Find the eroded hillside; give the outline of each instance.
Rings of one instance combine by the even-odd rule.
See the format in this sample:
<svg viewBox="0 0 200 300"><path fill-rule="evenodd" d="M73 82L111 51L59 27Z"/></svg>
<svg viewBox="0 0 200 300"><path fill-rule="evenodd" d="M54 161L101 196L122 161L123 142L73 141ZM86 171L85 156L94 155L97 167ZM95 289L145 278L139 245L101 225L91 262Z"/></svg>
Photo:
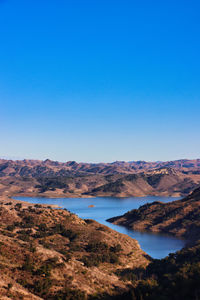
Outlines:
<svg viewBox="0 0 200 300"><path fill-rule="evenodd" d="M0 272L1 276L0 285L0 295L6 299L95 299L110 295L114 296L128 292L130 282L126 284L115 271L127 268L136 268L146 266L150 261L148 257L140 248L137 242L127 236L118 233L92 220L83 220L72 214L66 210L54 209L42 206L19 202L1 196L0 205L0 216L1 220L0 229Z"/></svg>
<svg viewBox="0 0 200 300"><path fill-rule="evenodd" d="M83 197L106 196L124 197L137 196L137 197L149 195L160 196L185 196L200 185L200 168L199 160L191 161L179 161L164 163L156 163L134 162L127 163L123 162L116 162L112 164L78 164L74 162L60 163L47 160L45 161L34 161L30 160L18 161L10 161L0 160L0 193L6 195L11 196L15 195L28 196L59 197Z"/></svg>
<svg viewBox="0 0 200 300"><path fill-rule="evenodd" d="M122 161L118 161L111 163L78 163L74 161L62 162L54 161L47 159L45 161L35 160L18 160L14 161L10 160L0 159L0 170L1 176L14 176L18 175L27 177L28 176L35 177L42 176L49 177L54 175L55 176L81 175L98 174L104 175L123 174L134 174L140 172L153 170L161 168L171 168L187 173L200 174L200 159L190 160L185 159L173 161L161 162L132 161L128 162Z"/></svg>
<svg viewBox="0 0 200 300"><path fill-rule="evenodd" d="M111 223L122 225L131 228L135 230L146 231L161 232L183 237L190 240L196 240L200 239L200 188L198 188L184 199L175 201L169 203L155 202L141 206L139 209L135 209L128 212L122 216L112 218L107 221L113 222Z"/></svg>
<svg viewBox="0 0 200 300"><path fill-rule="evenodd" d="M200 215L200 188L197 188L193 193L181 200L166 203L156 202L144 205L138 209L130 211L122 216L112 218L108 220L112 223L122 225L135 230L157 232L170 234L174 236L178 236L187 239L187 243L186 247L176 253L172 253L162 260L154 260L146 267L140 270L139 275L136 270L129 268L119 273L121 277L125 282L131 280L133 284L134 288L132 299L137 300L143 299L144 300L180 300L185 299L196 300L200 299Z"/></svg>

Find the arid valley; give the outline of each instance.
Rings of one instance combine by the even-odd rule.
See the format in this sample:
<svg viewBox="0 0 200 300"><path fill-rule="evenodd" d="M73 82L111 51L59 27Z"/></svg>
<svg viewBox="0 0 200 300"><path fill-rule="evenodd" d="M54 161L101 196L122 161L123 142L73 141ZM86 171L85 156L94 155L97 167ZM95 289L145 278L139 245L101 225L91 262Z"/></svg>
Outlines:
<svg viewBox="0 0 200 300"><path fill-rule="evenodd" d="M198 286L191 290L191 285L195 285L198 260L200 232L199 209L200 194L198 186L200 185L200 160L183 160L163 163L129 162L118 162L111 164L78 164L74 162L61 163L48 160L44 161L25 160L21 161L1 160L0 169L0 202L1 208L0 257L1 271L0 293L4 299L134 299L179 299L186 294L193 300L199 293ZM35 204L23 201L23 197L55 198L55 204L57 198L83 199L88 197L92 201L93 197L106 197L107 201L113 197L142 197L147 196L182 196L184 200L176 200L168 203L156 202L150 203L128 212L121 216L117 216L107 221L142 232L162 233L183 238L188 242L183 249L162 259L154 259L142 250L137 241L106 226L90 219L82 219L66 209L59 209L52 205L39 203ZM184 290L179 291L179 280L187 277L187 283ZM168 268L174 272L166 283L164 279ZM166 284L170 288L160 297L160 291ZM190 273L183 267L186 262L190 269Z"/></svg>
<svg viewBox="0 0 200 300"><path fill-rule="evenodd" d="M0 226L0 300L200 300L200 83L200 1L73 0L69 1L0 0Z"/></svg>

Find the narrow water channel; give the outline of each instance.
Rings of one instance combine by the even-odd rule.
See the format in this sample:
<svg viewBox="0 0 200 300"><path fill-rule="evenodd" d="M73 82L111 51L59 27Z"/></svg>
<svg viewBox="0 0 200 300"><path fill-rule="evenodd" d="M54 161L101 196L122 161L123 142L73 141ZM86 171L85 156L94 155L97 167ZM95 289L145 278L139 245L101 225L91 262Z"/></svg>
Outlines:
<svg viewBox="0 0 200 300"><path fill-rule="evenodd" d="M25 201L36 204L54 204L67 209L73 213L84 219L93 219L100 223L105 225L121 233L126 234L138 241L142 249L152 257L159 259L164 257L171 253L181 249L186 244L183 240L173 237L159 234L149 233L143 233L131 230L126 228L122 226L114 225L106 221L106 219L123 214L130 210L139 208L141 205L155 201L170 202L180 198L168 197L138 197L122 198L108 197L86 198L58 198L54 199L50 198L42 198L20 197L15 197L15 199ZM88 206L93 205L93 208Z"/></svg>

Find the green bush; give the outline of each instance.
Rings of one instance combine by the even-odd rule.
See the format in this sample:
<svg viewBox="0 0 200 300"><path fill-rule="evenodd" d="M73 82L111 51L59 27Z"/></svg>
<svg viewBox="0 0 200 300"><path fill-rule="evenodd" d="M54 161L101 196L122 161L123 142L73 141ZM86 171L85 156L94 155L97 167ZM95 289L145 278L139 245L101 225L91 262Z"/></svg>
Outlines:
<svg viewBox="0 0 200 300"><path fill-rule="evenodd" d="M33 290L37 295L42 296L48 295L49 291L49 289L50 289L52 285L52 281L49 277L45 278L41 280L39 280L34 283Z"/></svg>
<svg viewBox="0 0 200 300"><path fill-rule="evenodd" d="M111 251L115 253L121 252L122 250L122 248L120 244L116 244L118 245L112 246L110 247L110 251Z"/></svg>
<svg viewBox="0 0 200 300"><path fill-rule="evenodd" d="M66 288L62 290L61 290L58 292L57 293L53 298L53 300L86 300L87 298L85 292L81 291L77 289L74 289Z"/></svg>
<svg viewBox="0 0 200 300"><path fill-rule="evenodd" d="M25 261L21 268L22 270L27 271L32 273L34 270L34 265L31 259L30 260L30 256L26 256Z"/></svg>
<svg viewBox="0 0 200 300"><path fill-rule="evenodd" d="M8 225L6 229L9 231L13 231L15 229L15 225L13 223L12 225Z"/></svg>
<svg viewBox="0 0 200 300"><path fill-rule="evenodd" d="M99 242L96 241L89 243L86 248L86 251L91 252L96 252L107 251L109 247L108 246L106 243L102 242Z"/></svg>

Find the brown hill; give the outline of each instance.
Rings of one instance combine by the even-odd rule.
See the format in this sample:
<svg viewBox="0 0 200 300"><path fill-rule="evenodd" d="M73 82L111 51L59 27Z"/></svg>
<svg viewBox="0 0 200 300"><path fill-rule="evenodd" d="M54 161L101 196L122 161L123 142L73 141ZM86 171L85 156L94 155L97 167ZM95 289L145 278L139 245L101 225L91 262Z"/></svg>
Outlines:
<svg viewBox="0 0 200 300"><path fill-rule="evenodd" d="M138 274L136 270L128 268L120 273L121 277L125 281L131 280L134 286L134 294L132 299L141 300L139 299L150 300L158 299L161 300L166 300L170 299L175 300L188 299L193 300L200 299L200 290L199 286L200 282L200 188L198 188L184 199L164 204L160 202L156 202L141 206L138 210L133 210L121 216L113 218L108 221L134 229L134 230L160 232L186 238L188 242L186 247L176 253L172 253L162 260L154 260Z"/></svg>
<svg viewBox="0 0 200 300"><path fill-rule="evenodd" d="M154 202L150 204L143 205L138 209L132 210L122 216L112 218L108 220L113 223L125 226L131 228L135 230L144 231L149 231L166 233L178 236L183 237L191 241L200 239L200 188L198 188L184 199L171 202L171 203Z"/></svg>
<svg viewBox="0 0 200 300"><path fill-rule="evenodd" d="M132 174L144 171L152 170L162 168L172 168L188 173L200 174L200 159L192 160L180 160L164 162L150 162L140 161L124 162L102 163L76 163L75 161L71 161L63 163L62 162L52 161L48 159L44 161L36 160L22 160L14 161L10 160L0 159L0 176L17 176L15 175L35 177L42 176L60 176L76 174L76 175L87 174L102 174L106 175L111 174Z"/></svg>
<svg viewBox="0 0 200 300"><path fill-rule="evenodd" d="M200 177L197 175L191 175L185 174L179 171L169 168L159 168L151 171L128 175L124 175L117 179L91 190L90 194L97 196L116 196L120 197L135 196L156 195L165 196L175 196L186 195L196 187L200 182Z"/></svg>
<svg viewBox="0 0 200 300"><path fill-rule="evenodd" d="M127 236L118 233L92 220L82 220L75 215L65 210L54 209L47 207L14 201L7 196L20 195L55 197L118 196L171 195L185 195L200 184L199 160L181 160L173 162L157 162L153 163L143 162L115 162L111 164L78 164L74 162L61 163L48 160L44 161L25 160L21 161L10 161L0 160L0 216L1 220L0 231L0 294L2 299L86 299L90 300L101 299L113 299L152 300L156 299L169 300L189 299L195 300L200 298L199 282L200 248L198 241L200 237L200 188L198 188L186 198L166 204L159 202L145 205L122 216L110 219L111 222L129 227L136 230L168 233L188 239L196 244L190 248L186 248L162 260L153 260L149 265L150 259L140 248L137 242Z"/></svg>
<svg viewBox="0 0 200 300"><path fill-rule="evenodd" d="M116 273L116 269L122 270L127 267L135 268L143 266L149 263L149 259L146 255L140 248L137 242L125 235L120 234L103 225L91 220L82 220L75 215L65 210L52 209L51 207L47 207L14 201L3 197L0 202L0 216L1 220L0 233L0 291L1 299L96 299L104 296L121 294L125 293L128 289L129 284L124 282Z"/></svg>
<svg viewBox="0 0 200 300"><path fill-rule="evenodd" d="M0 165L0 193L6 195L11 196L15 195L32 196L57 197L76 197L111 196L119 197L140 196L152 195L167 196L184 196L200 185L200 174L187 173L179 170L170 168L161 168L133 174L109 174L111 175L99 174L77 173L72 174L62 168L55 166L50 161L51 167L43 166L50 162L43 162L40 164L34 161L23 162L23 167L20 162L11 162ZM77 164L70 162L70 168Z"/></svg>
<svg viewBox="0 0 200 300"><path fill-rule="evenodd" d="M200 184L200 164L199 160L182 160L171 162L116 162L108 164L101 163L97 164L77 163L73 161L64 163L56 162L48 160L43 161L31 160L16 161L6 160L0 160L0 193L11 196L14 195L35 196L54 197L80 197L103 196L114 196L118 197L141 196L151 195L170 196L185 196Z"/></svg>

